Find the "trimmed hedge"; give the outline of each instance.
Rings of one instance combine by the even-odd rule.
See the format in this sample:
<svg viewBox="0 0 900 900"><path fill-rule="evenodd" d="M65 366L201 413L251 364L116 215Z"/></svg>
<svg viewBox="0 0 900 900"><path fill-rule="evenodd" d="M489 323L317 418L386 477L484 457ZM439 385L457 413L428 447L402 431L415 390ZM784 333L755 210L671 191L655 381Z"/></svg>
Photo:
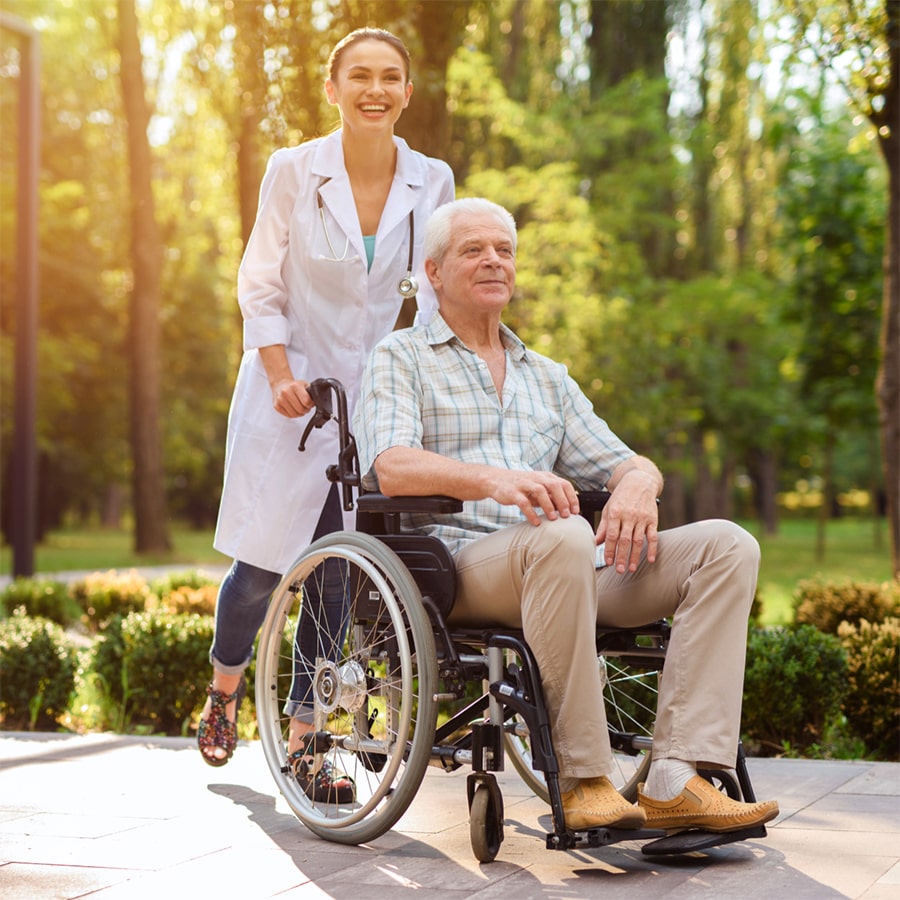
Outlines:
<svg viewBox="0 0 900 900"><path fill-rule="evenodd" d="M898 647L900 643L900 581L882 583L846 581L832 584L820 578L799 583L795 597L797 622L812 624L823 632L838 636L847 654L848 666L848 686L842 709L852 733L864 742L867 754L879 759L900 759L900 685L898 681Z"/></svg>
<svg viewBox="0 0 900 900"><path fill-rule="evenodd" d="M888 617L883 622L873 623L863 620L856 624L845 622L838 627L838 634L848 654L848 693L843 705L843 711L854 733L864 741L870 754L881 760L900 760L900 658L900 617Z"/></svg>
<svg viewBox="0 0 900 900"><path fill-rule="evenodd" d="M900 615L900 582L879 583L846 581L837 583L818 578L799 582L794 597L796 625L809 624L828 634L837 634L841 622L857 624L863 620L873 623L883 621L886 617Z"/></svg>
<svg viewBox="0 0 900 900"><path fill-rule="evenodd" d="M46 729L55 727L58 719L67 709L74 691L77 651L58 624L44 617L30 617L21 606L12 616L0 621L0 708L6 728Z"/></svg>
<svg viewBox="0 0 900 900"><path fill-rule="evenodd" d="M767 756L788 752L801 754L822 743L829 728L839 721L842 703L848 691L846 652L837 638L822 632L810 625L802 625L797 628L754 629L749 632L743 701L742 732L751 751Z"/></svg>
<svg viewBox="0 0 900 900"><path fill-rule="evenodd" d="M33 617L40 617L48 619L63 627L69 626L79 621L82 609L71 593L67 584L56 580L29 578L15 578L3 592L0 607L0 614L20 608L24 608L26 614Z"/></svg>
<svg viewBox="0 0 900 900"><path fill-rule="evenodd" d="M126 615L131 612L143 610L153 596L147 581L133 570L127 573L119 573L112 571L91 574L71 585L71 593L84 611L83 621L92 632L99 632L105 623L114 615Z"/></svg>
<svg viewBox="0 0 900 900"><path fill-rule="evenodd" d="M157 579L150 585L134 572L121 575L111 572L95 574L68 587L54 581L17 580L0 595L0 607L17 612L0 623L0 712L4 727L57 728L64 713L66 726L183 734L193 727L201 709L210 672L208 660L217 587L211 579L193 572ZM796 596L798 627L749 631L742 728L748 751L763 754L827 755L837 750L841 755L896 759L900 753L900 687L898 683L900 632L900 585L845 582L837 585L818 579L800 582ZM77 669L75 643L58 622L72 626L79 621L93 632L91 649L81 653L81 667ZM242 736L254 734L252 686L254 665L247 672L250 690L240 715ZM70 704L77 689L78 707L92 710L87 716Z"/></svg>

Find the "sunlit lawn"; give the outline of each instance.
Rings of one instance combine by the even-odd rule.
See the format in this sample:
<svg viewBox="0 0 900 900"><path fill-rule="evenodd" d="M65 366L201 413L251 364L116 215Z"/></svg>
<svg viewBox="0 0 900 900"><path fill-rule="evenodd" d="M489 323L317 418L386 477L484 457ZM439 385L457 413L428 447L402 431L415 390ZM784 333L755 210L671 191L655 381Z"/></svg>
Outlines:
<svg viewBox="0 0 900 900"><path fill-rule="evenodd" d="M830 522L828 526L825 559L815 560L815 522L808 520L782 522L777 537L763 537L756 523L743 523L760 541L762 548L760 594L763 604L762 618L765 624L786 624L792 620L792 597L798 581L820 575L832 580L885 581L890 577L887 526L881 522L881 549L875 547L874 527L872 521L850 518ZM212 549L212 531L195 531L176 526L172 528L173 551L169 554L137 556L132 549L132 536L128 531L94 530L66 530L52 533L35 551L36 570L42 574L74 570L100 571L162 565L182 566L186 569L226 565L229 561ZM10 574L12 567L12 550L5 545L0 551L0 574Z"/></svg>
<svg viewBox="0 0 900 900"><path fill-rule="evenodd" d="M136 555L133 549L133 535L128 530L93 529L63 530L50 533L44 542L35 548L35 569L40 574L76 570L104 571L110 569L126 569L162 565L183 566L187 569L199 567L228 565L229 560L212 548L213 534L210 530L198 531L174 525L171 530L173 549L170 553ZM0 574L9 574L12 569L12 549L5 544L0 551Z"/></svg>
<svg viewBox="0 0 900 900"><path fill-rule="evenodd" d="M760 541L762 552L759 591L763 604L762 620L766 625L787 624L792 620L792 596L798 582L819 575L833 581L849 580L883 582L890 578L889 538L886 523L880 522L880 548L876 547L875 526L871 520L845 518L828 522L825 555L821 562L815 558L816 531L814 521L783 521L776 537L762 537L757 523L743 523Z"/></svg>

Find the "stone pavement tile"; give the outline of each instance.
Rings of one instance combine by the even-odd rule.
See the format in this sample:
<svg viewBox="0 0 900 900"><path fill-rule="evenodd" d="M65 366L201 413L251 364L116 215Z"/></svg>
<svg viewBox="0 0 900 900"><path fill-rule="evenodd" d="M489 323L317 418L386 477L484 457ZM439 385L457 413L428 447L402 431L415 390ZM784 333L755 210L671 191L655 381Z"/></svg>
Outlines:
<svg viewBox="0 0 900 900"><path fill-rule="evenodd" d="M900 779L897 766L889 763L878 762L867 765L867 769L837 789L834 793L871 794L896 797L900 795Z"/></svg>
<svg viewBox="0 0 900 900"><path fill-rule="evenodd" d="M896 865L900 847L895 835L829 830L816 825L805 829L784 827L770 830L772 850L789 859L791 869L847 897L860 897L874 886Z"/></svg>
<svg viewBox="0 0 900 900"><path fill-rule="evenodd" d="M815 829L825 832L831 832L864 834L869 833L885 838L891 837L895 845L900 845L900 813L896 808L896 802L893 798L869 797L862 803L849 796L829 795L779 820L776 824L786 829Z"/></svg>
<svg viewBox="0 0 900 900"><path fill-rule="evenodd" d="M247 850L242 847L234 847L171 867L152 872L135 872L100 894L101 900L158 900L163 897L170 897L174 900L193 894L199 897L243 898L253 900L278 896L295 888L312 883L312 878L288 855L277 848Z"/></svg>
<svg viewBox="0 0 900 900"><path fill-rule="evenodd" d="M752 758L747 761L752 785L758 799L776 799L783 808L799 808L841 788L858 777L866 775L874 764L866 762L844 761L829 761L824 767L819 760L785 759L766 759Z"/></svg>
<svg viewBox="0 0 900 900"><path fill-rule="evenodd" d="M32 865L14 863L0 867L0 890L5 900L66 900L87 895L128 879L129 873L123 870L85 868L80 866Z"/></svg>

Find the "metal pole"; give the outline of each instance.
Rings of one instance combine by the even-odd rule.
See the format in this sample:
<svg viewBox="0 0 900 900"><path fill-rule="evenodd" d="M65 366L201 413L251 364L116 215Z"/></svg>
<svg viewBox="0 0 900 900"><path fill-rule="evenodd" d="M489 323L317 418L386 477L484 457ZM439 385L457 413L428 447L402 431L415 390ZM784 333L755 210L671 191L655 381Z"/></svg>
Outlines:
<svg viewBox="0 0 900 900"><path fill-rule="evenodd" d="M21 63L19 94L19 168L17 206L17 303L16 307L14 440L12 456L12 515L13 575L17 577L34 575L34 546L36 534L37 456L36 426L38 294L38 228L38 184L40 160L40 59L38 33L22 20L3 14L0 18L0 26L20 35Z"/></svg>

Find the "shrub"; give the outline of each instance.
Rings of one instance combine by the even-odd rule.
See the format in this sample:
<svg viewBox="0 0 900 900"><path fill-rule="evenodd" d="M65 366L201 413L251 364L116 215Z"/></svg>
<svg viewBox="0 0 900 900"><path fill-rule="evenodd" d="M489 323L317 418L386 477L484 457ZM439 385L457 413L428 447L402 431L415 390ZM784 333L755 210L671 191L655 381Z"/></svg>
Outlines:
<svg viewBox="0 0 900 900"><path fill-rule="evenodd" d="M863 620L854 625L847 622L840 625L838 633L848 656L848 674L849 692L844 702L843 709L849 723L856 735L864 741L868 751L879 759L900 760L900 650L900 617L888 617L883 622L873 623Z"/></svg>
<svg viewBox="0 0 900 900"><path fill-rule="evenodd" d="M208 654L214 622L208 617L150 611L130 613L123 618L111 621L102 649L98 649L97 670L104 670L104 679L123 703L123 719L169 734L186 733L193 710L202 703L209 674Z"/></svg>
<svg viewBox="0 0 900 900"><path fill-rule="evenodd" d="M182 572L165 574L150 581L150 589L152 593L161 598L177 590L186 589L199 590L218 585L219 581L198 570L190 570Z"/></svg>
<svg viewBox="0 0 900 900"><path fill-rule="evenodd" d="M179 587L160 595L159 607L167 612L179 614L194 614L206 616L212 616L214 613L218 590L217 586L213 584L208 584L196 588L188 586Z"/></svg>
<svg viewBox="0 0 900 900"><path fill-rule="evenodd" d="M21 606L12 616L0 622L0 710L3 714L5 728L27 727L33 729L55 725L58 716L65 712L74 689L76 662L76 650L59 625L43 617L29 617Z"/></svg>
<svg viewBox="0 0 900 900"><path fill-rule="evenodd" d="M832 583L820 578L800 582L795 593L795 624L809 624L828 634L837 634L841 622L857 624L862 620L874 623L883 621L887 616L900 614L900 582L896 581L882 584L871 582L852 582Z"/></svg>
<svg viewBox="0 0 900 900"><path fill-rule="evenodd" d="M115 614L126 615L133 611L142 610L153 595L146 581L135 570L122 574L111 570L105 573L93 573L74 583L71 587L72 594L84 611L84 621L93 632L98 632L105 621Z"/></svg>
<svg viewBox="0 0 900 900"><path fill-rule="evenodd" d="M91 671L94 675L99 677L103 690L115 704L121 706L125 697L125 687L123 683L122 663L124 651L124 643L122 632L123 615L115 614L107 619L102 627L101 633L94 644Z"/></svg>
<svg viewBox="0 0 900 900"><path fill-rule="evenodd" d="M46 618L64 627L71 625L79 620L81 608L71 595L68 587L64 582L53 580L29 578L17 578L3 590L0 602L0 610L13 610L22 606L29 616Z"/></svg>
<svg viewBox="0 0 900 900"><path fill-rule="evenodd" d="M841 705L847 690L847 655L836 636L824 634L809 624L793 629L751 630L748 641L743 707L742 729L748 745L762 755L772 755L783 751L802 752L821 742L830 726L839 720Z"/></svg>

